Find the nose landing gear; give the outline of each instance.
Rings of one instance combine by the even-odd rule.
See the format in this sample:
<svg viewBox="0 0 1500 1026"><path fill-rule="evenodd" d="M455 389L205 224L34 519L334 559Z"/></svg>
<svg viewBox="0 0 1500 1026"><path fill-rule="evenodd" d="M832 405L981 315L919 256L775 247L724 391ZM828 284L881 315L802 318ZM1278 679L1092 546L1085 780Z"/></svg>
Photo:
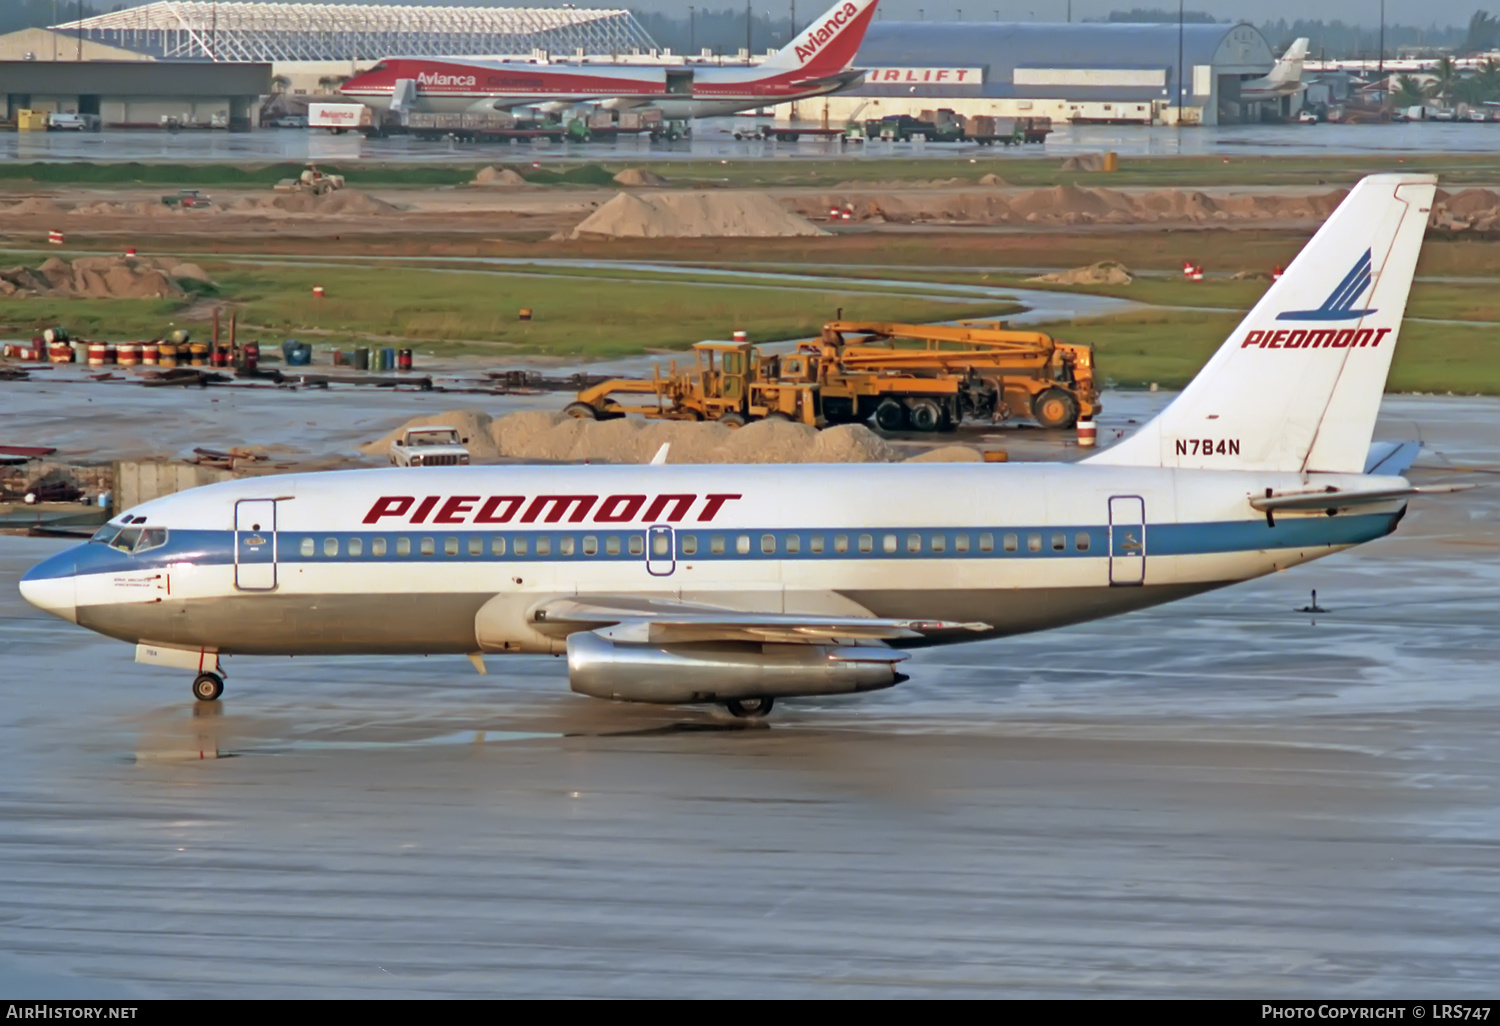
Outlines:
<svg viewBox="0 0 1500 1026"><path fill-rule="evenodd" d="M197 676L192 685L193 696L201 702L213 702L220 698L224 690L224 678L218 674L211 672L204 672Z"/></svg>

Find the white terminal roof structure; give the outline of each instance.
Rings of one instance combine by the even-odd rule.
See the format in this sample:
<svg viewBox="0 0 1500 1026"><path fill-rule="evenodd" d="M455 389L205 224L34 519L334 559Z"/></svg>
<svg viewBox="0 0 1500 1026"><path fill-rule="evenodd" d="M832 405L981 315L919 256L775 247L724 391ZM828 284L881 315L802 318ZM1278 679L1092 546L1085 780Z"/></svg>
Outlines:
<svg viewBox="0 0 1500 1026"><path fill-rule="evenodd" d="M208 2L204 0L158 0L147 4L53 26L55 30L164 59L245 62L371 60L389 56L444 56L530 53L539 49L555 53L626 54L655 48L657 44L626 9L540 8L479 8L475 7L306 3Z"/></svg>

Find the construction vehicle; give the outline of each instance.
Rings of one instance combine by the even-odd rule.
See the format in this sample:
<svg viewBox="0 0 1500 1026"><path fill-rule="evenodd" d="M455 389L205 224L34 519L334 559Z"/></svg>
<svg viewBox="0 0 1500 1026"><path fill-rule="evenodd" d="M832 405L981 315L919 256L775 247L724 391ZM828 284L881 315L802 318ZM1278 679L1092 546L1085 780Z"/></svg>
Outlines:
<svg viewBox="0 0 1500 1026"><path fill-rule="evenodd" d="M770 354L747 342L706 342L695 345L696 369L679 370L674 359L664 374L659 364L649 379L611 379L582 390L564 412L577 418L606 419L634 414L656 419L715 420L735 428L756 419L782 419L819 427L874 419L883 430L952 431L965 418L993 422L1025 416L1048 428L1073 427L1080 417L1093 417L1099 409L1092 348L1058 342L1043 333L1012 331L997 323L962 322L957 325L917 325L837 320L827 324L818 339L801 343L794 353ZM621 399L628 396L650 397L634 405Z"/></svg>
<svg viewBox="0 0 1500 1026"><path fill-rule="evenodd" d="M209 196L196 189L182 189L174 194L162 195L161 200L163 205L174 208L187 209L203 208L212 206L212 201Z"/></svg>
<svg viewBox="0 0 1500 1026"><path fill-rule="evenodd" d="M279 180L273 188L277 191L308 192L318 196L345 188L345 179L342 175L326 173L320 170L315 163L309 162L298 177Z"/></svg>

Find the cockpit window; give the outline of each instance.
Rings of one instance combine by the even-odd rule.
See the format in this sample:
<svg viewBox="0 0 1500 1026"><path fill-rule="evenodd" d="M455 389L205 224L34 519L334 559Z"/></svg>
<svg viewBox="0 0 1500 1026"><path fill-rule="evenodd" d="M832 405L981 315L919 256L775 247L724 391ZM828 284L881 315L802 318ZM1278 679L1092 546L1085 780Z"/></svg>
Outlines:
<svg viewBox="0 0 1500 1026"><path fill-rule="evenodd" d="M135 547L135 552L139 553L164 546L167 540L167 530L163 528L147 528L141 531L140 539Z"/></svg>
<svg viewBox="0 0 1500 1026"><path fill-rule="evenodd" d="M102 527L91 537L90 542L95 542L103 544L110 544L121 529L118 525L107 524Z"/></svg>
<svg viewBox="0 0 1500 1026"><path fill-rule="evenodd" d="M137 528L127 528L120 531L109 543L111 547L124 552L132 552L140 538L141 530Z"/></svg>

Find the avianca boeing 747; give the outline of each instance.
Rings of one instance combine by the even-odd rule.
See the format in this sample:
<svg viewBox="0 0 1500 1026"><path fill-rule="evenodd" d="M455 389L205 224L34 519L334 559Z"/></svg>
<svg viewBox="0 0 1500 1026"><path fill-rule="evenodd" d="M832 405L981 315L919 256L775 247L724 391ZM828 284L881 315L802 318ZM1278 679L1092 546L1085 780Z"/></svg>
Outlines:
<svg viewBox="0 0 1500 1026"><path fill-rule="evenodd" d="M664 117L674 120L725 115L748 109L833 93L857 85L864 73L850 68L879 0L841 0L788 45L760 64L745 67L647 66L624 64L537 63L456 58L388 58L342 85L341 93L376 109L443 113L486 112L535 105L598 102L615 110L647 105L661 110Z"/></svg>
<svg viewBox="0 0 1500 1026"><path fill-rule="evenodd" d="M192 670L196 697L213 701L222 693L224 655L468 654L482 670L485 654L565 653L572 689L598 698L653 703L723 703L736 715L764 715L777 697L862 692L901 683L904 649L1035 631L1128 612L1275 572L1391 534L1418 491L1402 475L1416 448L1370 444L1434 192L1431 175L1379 175L1361 181L1186 389L1132 437L1077 464L482 466L310 473L224 482L164 497L121 512L89 542L53 556L24 574L20 587L28 602L86 628L136 645L137 660Z"/></svg>

